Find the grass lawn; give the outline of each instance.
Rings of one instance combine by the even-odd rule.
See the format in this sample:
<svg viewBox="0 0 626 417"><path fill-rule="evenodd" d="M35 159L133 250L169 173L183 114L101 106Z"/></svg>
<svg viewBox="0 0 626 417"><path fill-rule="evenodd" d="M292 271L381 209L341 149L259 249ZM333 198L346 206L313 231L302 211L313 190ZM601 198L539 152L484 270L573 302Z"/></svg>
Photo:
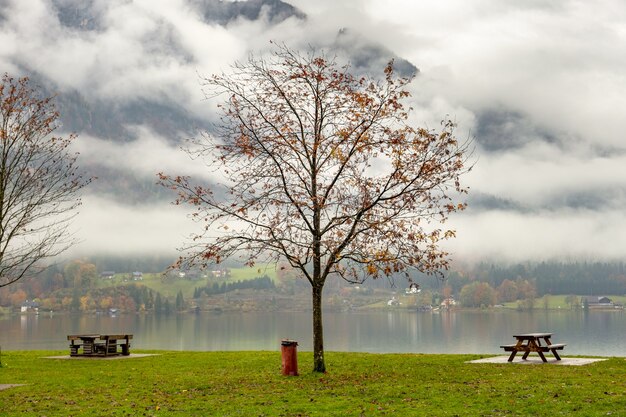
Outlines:
<svg viewBox="0 0 626 417"><path fill-rule="evenodd" d="M142 281L135 281L129 280L130 273L118 273L111 279L97 280L98 288L102 288L136 283L142 285L144 285L166 297L175 298L179 291L182 291L184 298L192 298L195 288L213 284L215 282L221 283L223 280L217 280L209 276L206 278L200 278L196 280L192 280L183 278L167 277L162 273L144 273ZM275 264L261 264L254 267L229 268L231 272L231 277L223 282L232 282L248 280L266 275L271 279L275 281L277 276Z"/></svg>
<svg viewBox="0 0 626 417"><path fill-rule="evenodd" d="M545 309L556 310L561 309L568 310L572 307L566 303L567 295L545 295L535 299L534 309ZM615 303L626 304L626 296L611 295L607 296ZM508 308L515 309L518 307L518 301L513 301L515 302L504 303L504 306ZM581 296L576 296L580 302Z"/></svg>
<svg viewBox="0 0 626 417"><path fill-rule="evenodd" d="M230 268L231 274L230 281L248 280L266 275L271 279L275 281L277 276L276 265L274 264L260 264L253 267Z"/></svg>
<svg viewBox="0 0 626 417"><path fill-rule="evenodd" d="M195 288L204 286L212 282L207 278L203 278L196 280L192 280L181 278L165 277L161 272L156 274L144 274L143 281L137 282L141 285L144 285L153 290L162 294L162 295L174 300L179 291L182 291L184 299L192 298Z"/></svg>
<svg viewBox="0 0 626 417"><path fill-rule="evenodd" d="M590 416L626 416L626 359L616 358L584 366L493 364L465 364L467 360L478 359L481 355L447 355L327 353L328 374L312 374L312 353L299 353L300 377L284 377L280 375L280 352L154 352L157 356L116 360L65 360L43 359L44 356L61 355L67 352L30 351L24 352L10 351L1 353L3 366L0 370L0 384L27 384L0 392L0 416L359 416L546 416L573 415Z"/></svg>

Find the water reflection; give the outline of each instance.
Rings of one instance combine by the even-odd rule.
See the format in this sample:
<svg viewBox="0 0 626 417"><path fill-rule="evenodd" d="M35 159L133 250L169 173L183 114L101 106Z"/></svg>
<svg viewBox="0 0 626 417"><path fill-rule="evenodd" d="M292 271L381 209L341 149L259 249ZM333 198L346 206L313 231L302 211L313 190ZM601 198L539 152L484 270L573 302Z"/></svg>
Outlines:
<svg viewBox="0 0 626 417"><path fill-rule="evenodd" d="M612 356L623 356L626 348L626 316L621 312L536 311L532 312L488 311L426 313L393 311L354 313L325 313L325 345L327 350L373 352L466 353L502 353L498 346L504 343L512 343L512 334L539 331L553 332L553 342L568 343L565 354ZM277 350L281 339L288 338L297 340L301 350L312 350L312 330L310 313L242 313L238 314L190 314L165 316L143 315L122 315L115 317L105 315L31 315L0 317L0 347L5 350L25 350L67 349L66 334L95 333L134 333L133 348L145 349L191 350L206 351L235 350Z"/></svg>

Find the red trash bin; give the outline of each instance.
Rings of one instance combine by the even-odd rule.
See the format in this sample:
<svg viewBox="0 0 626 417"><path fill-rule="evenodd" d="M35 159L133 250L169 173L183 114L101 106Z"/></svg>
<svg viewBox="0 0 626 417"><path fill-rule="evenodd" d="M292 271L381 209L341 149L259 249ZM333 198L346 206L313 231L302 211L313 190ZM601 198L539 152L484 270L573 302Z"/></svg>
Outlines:
<svg viewBox="0 0 626 417"><path fill-rule="evenodd" d="M297 348L298 342L291 340L282 340L281 343L282 369L282 374L288 376L298 376L297 353Z"/></svg>

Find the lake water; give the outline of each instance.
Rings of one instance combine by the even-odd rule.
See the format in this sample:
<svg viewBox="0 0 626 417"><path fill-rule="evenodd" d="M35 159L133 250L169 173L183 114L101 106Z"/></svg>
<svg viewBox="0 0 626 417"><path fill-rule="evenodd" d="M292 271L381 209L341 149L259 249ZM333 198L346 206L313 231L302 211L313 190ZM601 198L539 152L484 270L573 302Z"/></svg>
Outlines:
<svg viewBox="0 0 626 417"><path fill-rule="evenodd" d="M578 311L537 311L531 312L504 311L468 311L433 313L421 313L404 311L325 313L325 348L329 351L342 351L392 353L503 353L499 346L514 342L512 334L526 332L553 332L553 343L567 343L565 355L626 356L626 315L621 311L601 311L585 313ZM46 314L0 317L0 346L1 350L67 350L66 334L104 333L130 333L134 335L133 348L195 351L248 350L279 350L281 339L287 338L299 341L299 350L312 351L311 313L263 313L209 314L164 316L144 315L53 315Z"/></svg>

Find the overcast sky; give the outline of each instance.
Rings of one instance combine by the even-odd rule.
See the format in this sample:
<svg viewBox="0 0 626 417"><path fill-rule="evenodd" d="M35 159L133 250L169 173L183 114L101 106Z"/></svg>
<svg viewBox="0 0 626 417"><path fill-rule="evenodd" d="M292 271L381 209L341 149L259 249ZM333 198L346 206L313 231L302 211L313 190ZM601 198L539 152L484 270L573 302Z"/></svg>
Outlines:
<svg viewBox="0 0 626 417"><path fill-rule="evenodd" d="M267 17L254 21L240 19L225 26L203 23L195 0L56 0L56 5L89 4L97 16L90 29L63 26L50 0L0 0L0 70L17 74L30 70L53 82L60 92L77 90L88 99L121 104L141 99L173 102L199 119L211 118L213 105L203 100L197 77L225 69L235 60L245 58L250 51L268 50L270 40L287 42L291 47L331 44L342 27L356 33L363 44L378 44L417 66L421 71L411 87L414 122L433 127L448 115L458 122L457 136L475 138L476 166L465 180L470 186L469 210L450 219L459 236L449 245L456 259L472 260L619 259L626 257L626 7L623 0L574 1L504 0L362 0L294 0L289 2L307 15L306 21L293 17L281 22L269 22ZM110 251L164 253L180 246L194 226L180 210L166 204L129 204L87 191L77 227L83 242L75 251L85 253ZM81 134L76 145L85 162L97 160L149 179L161 171L211 178L200 164L190 164L172 141L147 126L130 126L136 139L121 146L103 138Z"/></svg>

